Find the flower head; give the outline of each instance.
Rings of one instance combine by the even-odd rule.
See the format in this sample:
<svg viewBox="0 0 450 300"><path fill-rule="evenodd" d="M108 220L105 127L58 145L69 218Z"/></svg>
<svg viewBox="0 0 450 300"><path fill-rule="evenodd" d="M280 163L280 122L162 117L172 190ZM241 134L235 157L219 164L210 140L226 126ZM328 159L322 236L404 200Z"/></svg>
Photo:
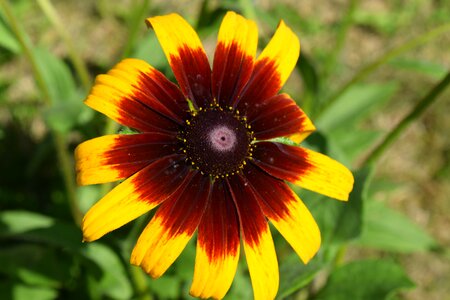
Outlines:
<svg viewBox="0 0 450 300"><path fill-rule="evenodd" d="M278 94L297 62L300 46L297 36L281 21L272 39L256 59L257 29L255 23L229 11L225 16L219 31L212 69L199 38L190 25L177 14L149 18L146 23L153 28L168 59L179 86L171 82L161 73L142 60L126 58L106 74L99 75L85 104L123 125L135 129L140 133L108 135L83 142L76 150L77 181L82 185L103 183L125 179L87 212L82 225L84 240L93 241L158 206L156 213L139 238L131 255L131 262L156 278L162 275L179 255L197 230L197 250L191 295L203 298L223 298L230 286L236 270L242 243L250 273L255 299L273 299L278 291L278 265L268 221L281 233L306 264L315 254L320 246L320 232L311 214L299 198L287 185L286 181L339 200L347 200L353 184L353 176L344 166L322 154L303 148L276 142L273 138L286 137L299 143L315 129L310 120L287 94Z"/></svg>

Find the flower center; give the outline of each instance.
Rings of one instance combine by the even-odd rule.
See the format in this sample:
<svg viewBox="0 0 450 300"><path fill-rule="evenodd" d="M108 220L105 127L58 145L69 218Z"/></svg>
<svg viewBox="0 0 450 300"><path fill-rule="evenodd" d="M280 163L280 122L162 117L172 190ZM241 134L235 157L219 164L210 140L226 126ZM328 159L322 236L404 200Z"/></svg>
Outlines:
<svg viewBox="0 0 450 300"><path fill-rule="evenodd" d="M199 170L203 173L215 178L222 178L239 172L245 164L246 157L250 157L254 147L251 143L253 134L243 118L231 111L225 110L217 106L206 109L201 109L192 115L190 120L187 120L185 128L179 134L180 139L183 140L183 152L186 153L187 161L195 168Z"/></svg>

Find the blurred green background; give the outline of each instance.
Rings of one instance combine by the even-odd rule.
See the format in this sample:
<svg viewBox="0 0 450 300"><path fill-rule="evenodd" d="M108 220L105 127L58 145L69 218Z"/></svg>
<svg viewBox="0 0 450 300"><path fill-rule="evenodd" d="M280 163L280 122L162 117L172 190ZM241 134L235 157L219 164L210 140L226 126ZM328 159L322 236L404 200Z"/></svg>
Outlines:
<svg viewBox="0 0 450 300"><path fill-rule="evenodd" d="M277 232L274 236L280 265L280 299L448 299L450 292L450 180L450 117L450 90L433 99L428 93L450 70L450 6L447 0L413 0L247 1L156 1L144 0L96 1L0 0L0 299L187 299L195 257L195 238L163 278L154 281L127 262L139 232L151 216L145 216L91 244L81 243L81 231L77 224L82 214L108 191L113 185L78 187L74 183L73 149L83 140L122 130L103 116L84 106L82 102L93 82L95 75L105 72L124 57L135 57L144 59L173 79L170 69L153 32L145 27L144 18L178 11L198 32L211 59L219 26L225 11L234 10L257 21L260 34L260 49L266 44L281 18L301 37L302 54L297 66L284 88L309 115L319 131L306 140L306 146L319 150L342 162L354 170L356 184L349 203L343 204L296 188L319 223L323 239L322 251L305 267ZM245 261L242 259L228 299L251 299L252 292ZM448 75L440 87L440 93L448 83ZM392 134L392 144L385 138ZM404 118L413 110L412 118Z"/></svg>

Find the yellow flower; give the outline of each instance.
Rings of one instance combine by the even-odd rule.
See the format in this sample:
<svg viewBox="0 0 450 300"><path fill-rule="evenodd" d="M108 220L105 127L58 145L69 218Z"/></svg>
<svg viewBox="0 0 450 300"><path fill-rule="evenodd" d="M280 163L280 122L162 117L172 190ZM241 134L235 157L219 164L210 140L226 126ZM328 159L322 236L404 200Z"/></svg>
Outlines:
<svg viewBox="0 0 450 300"><path fill-rule="evenodd" d="M299 41L295 34L281 21L272 39L256 59L257 30L256 23L230 11L225 17L220 28L212 69L199 38L190 25L177 14L149 18L146 23L154 30L174 72L178 86L171 82L161 73L142 60L126 58L106 74L99 75L85 104L123 125L136 129L139 133L128 135L109 135L83 142L76 150L77 181L82 185L103 183L126 179L90 209L84 218L82 228L85 241L93 241L160 205L158 210L139 238L131 256L131 262L155 278L161 276L180 254L197 229L198 233L194 277L190 292L194 296L204 298L222 298L227 293L235 274L242 243L249 268L255 299L274 299L278 289L278 265L268 221L282 234L306 264L320 247L320 232L308 209L284 181L289 181L302 187L341 200L347 200L353 185L353 175L343 165L319 153L304 148L273 142L273 138L286 137L299 143L315 129L310 120L287 94L278 94L296 64L300 49Z"/></svg>

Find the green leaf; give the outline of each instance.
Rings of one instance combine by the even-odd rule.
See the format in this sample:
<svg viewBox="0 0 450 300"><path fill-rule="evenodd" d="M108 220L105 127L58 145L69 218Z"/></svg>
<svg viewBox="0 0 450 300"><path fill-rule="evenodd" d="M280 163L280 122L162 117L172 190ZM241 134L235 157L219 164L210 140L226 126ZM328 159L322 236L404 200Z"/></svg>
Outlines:
<svg viewBox="0 0 450 300"><path fill-rule="evenodd" d="M149 290L150 291L158 296L158 299L164 300L167 299L179 299L180 295L181 285L180 278L172 275L165 275L155 280L149 278L148 282Z"/></svg>
<svg viewBox="0 0 450 300"><path fill-rule="evenodd" d="M98 242L88 244L83 247L82 254L87 258L96 263L101 269L102 273L93 288L97 289L97 292L115 299L130 299L133 293L133 290L128 275L120 258L117 253L110 248Z"/></svg>
<svg viewBox="0 0 450 300"><path fill-rule="evenodd" d="M50 91L50 95L53 103L64 102L74 96L76 88L75 82L70 70L64 62L46 49L37 47L33 49L33 55L34 55L40 71L46 84Z"/></svg>
<svg viewBox="0 0 450 300"><path fill-rule="evenodd" d="M414 223L404 215L388 207L380 201L368 201L364 211L364 222L363 231L357 242L359 245L383 250L407 253L418 251L426 251L437 247L436 241L420 227Z"/></svg>
<svg viewBox="0 0 450 300"><path fill-rule="evenodd" d="M57 299L57 291L53 289L41 287L37 287L31 286L26 285L15 282L0 282L0 299L15 299L20 300L25 299L40 300L44 300Z"/></svg>
<svg viewBox="0 0 450 300"><path fill-rule="evenodd" d="M77 124L85 123L93 117L93 112L84 105L82 101L84 94L77 90L75 81L71 72L67 65L59 58L54 55L46 49L39 48L35 48L33 52L44 81L49 90L51 101L50 105L44 112L45 119L50 127L57 131L65 133L69 131Z"/></svg>
<svg viewBox="0 0 450 300"><path fill-rule="evenodd" d="M338 129L347 128L351 128L356 124L375 110L392 97L398 88L398 84L394 82L379 84L358 84L350 88L327 109L316 122L316 127L325 132L332 132Z"/></svg>
<svg viewBox="0 0 450 300"><path fill-rule="evenodd" d="M40 242L62 247L70 251L77 251L81 246L82 235L80 229L73 224L66 223L41 214L27 211L5 211L0 213L0 239L12 238L24 240Z"/></svg>
<svg viewBox="0 0 450 300"><path fill-rule="evenodd" d="M386 299L400 290L414 287L413 283L408 277L400 266L393 262L379 259L375 260L365 260L353 262L338 268L332 272L326 284L313 299L318 300L346 300L350 299L355 300L377 300Z"/></svg>
<svg viewBox="0 0 450 300"><path fill-rule="evenodd" d="M1 13L0 14L0 47L1 47L10 51L11 52L16 54L20 52L20 46L17 40L7 25Z"/></svg>
<svg viewBox="0 0 450 300"><path fill-rule="evenodd" d="M297 254L292 254L286 258L280 266L280 285L278 294L277 298L282 299L288 296L309 284L314 278L317 273L324 267L324 263L317 258L314 259L306 265L301 262Z"/></svg>
<svg viewBox="0 0 450 300"><path fill-rule="evenodd" d="M407 58L401 57L402 58L397 58L390 61L389 60L389 64L400 69L407 71L412 71L428 75L437 80L443 78L447 71L447 69L444 64L437 63L418 59Z"/></svg>
<svg viewBox="0 0 450 300"><path fill-rule="evenodd" d="M52 288L58 288L68 281L70 277L71 260L66 253L49 247L32 244L12 244L14 245L3 247L0 251L0 272L12 279L16 279L26 284Z"/></svg>
<svg viewBox="0 0 450 300"><path fill-rule="evenodd" d="M334 130L326 134L330 145L330 153L332 153L337 160L346 165L351 165L355 161L376 143L382 134L378 131L361 129L354 127L350 133L348 128L343 128Z"/></svg>

